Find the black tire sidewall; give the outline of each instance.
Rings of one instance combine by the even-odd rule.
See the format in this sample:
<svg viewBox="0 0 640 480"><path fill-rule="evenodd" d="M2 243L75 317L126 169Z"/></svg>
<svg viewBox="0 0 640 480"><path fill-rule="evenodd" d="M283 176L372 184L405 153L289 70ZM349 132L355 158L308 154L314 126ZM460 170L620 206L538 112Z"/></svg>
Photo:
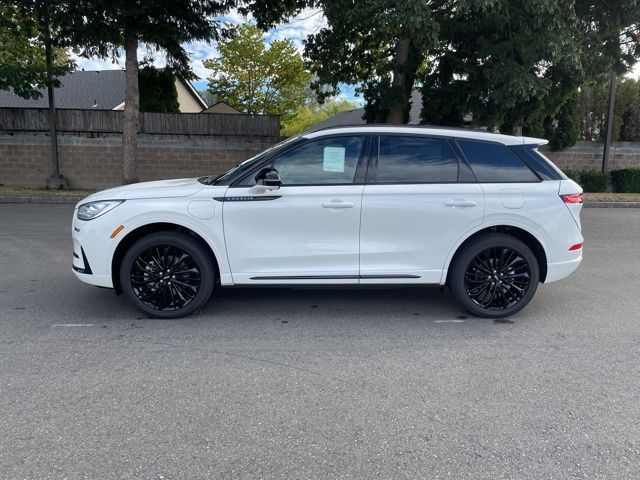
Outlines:
<svg viewBox="0 0 640 480"><path fill-rule="evenodd" d="M190 314L204 305L210 297L213 290L215 278L214 260L198 241L184 234L176 232L158 232L143 237L134 243L125 254L122 261L120 271L120 283L124 296L146 315L153 318L179 318ZM201 283L196 298L184 307L176 310L166 311L156 310L142 303L136 296L130 283L130 272L134 262L141 252L154 245L168 245L174 245L189 254L194 260L200 269Z"/></svg>
<svg viewBox="0 0 640 480"><path fill-rule="evenodd" d="M534 253L524 242L508 234L495 233L481 236L464 246L454 260L452 267L449 285L453 297L470 313L476 316L486 318L503 318L516 314L528 304L535 294L540 276L538 262ZM489 248L502 246L515 249L522 255L529 264L531 272L531 282L527 291L524 296L516 305L504 310L490 310L482 308L471 300L467 294L464 283L464 275L468 265L476 255Z"/></svg>

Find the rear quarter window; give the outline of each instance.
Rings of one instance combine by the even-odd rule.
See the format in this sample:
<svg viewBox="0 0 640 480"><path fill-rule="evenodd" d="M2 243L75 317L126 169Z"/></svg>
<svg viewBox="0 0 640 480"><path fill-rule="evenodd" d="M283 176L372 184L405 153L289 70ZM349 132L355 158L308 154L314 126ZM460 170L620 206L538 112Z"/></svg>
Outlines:
<svg viewBox="0 0 640 480"><path fill-rule="evenodd" d="M457 142L476 177L478 182L483 183L517 183L540 182L539 177L514 153L504 145L499 144L464 140L458 140Z"/></svg>

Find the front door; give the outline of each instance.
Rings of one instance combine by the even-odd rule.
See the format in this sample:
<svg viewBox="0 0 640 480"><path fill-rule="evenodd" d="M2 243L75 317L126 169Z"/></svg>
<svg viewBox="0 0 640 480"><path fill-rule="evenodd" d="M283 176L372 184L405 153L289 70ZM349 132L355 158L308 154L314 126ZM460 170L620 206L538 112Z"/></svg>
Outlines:
<svg viewBox="0 0 640 480"><path fill-rule="evenodd" d="M227 190L223 203L224 236L234 284L295 283L358 283L359 235L363 181L356 181L363 167L366 136L336 136L312 140L289 149ZM281 188L264 191L256 188L262 172L275 170L280 174Z"/></svg>

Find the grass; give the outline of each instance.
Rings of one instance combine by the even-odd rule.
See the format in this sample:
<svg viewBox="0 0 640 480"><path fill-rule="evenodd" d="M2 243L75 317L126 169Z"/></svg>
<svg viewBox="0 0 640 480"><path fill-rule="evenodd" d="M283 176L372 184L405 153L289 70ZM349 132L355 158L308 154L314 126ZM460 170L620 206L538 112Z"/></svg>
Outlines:
<svg viewBox="0 0 640 480"><path fill-rule="evenodd" d="M22 188L16 187L0 186L0 196L75 196L82 197L87 196L95 192L90 190L57 190L35 189Z"/></svg>
<svg viewBox="0 0 640 480"><path fill-rule="evenodd" d="M585 201L590 202L640 202L640 193L585 193L584 196Z"/></svg>

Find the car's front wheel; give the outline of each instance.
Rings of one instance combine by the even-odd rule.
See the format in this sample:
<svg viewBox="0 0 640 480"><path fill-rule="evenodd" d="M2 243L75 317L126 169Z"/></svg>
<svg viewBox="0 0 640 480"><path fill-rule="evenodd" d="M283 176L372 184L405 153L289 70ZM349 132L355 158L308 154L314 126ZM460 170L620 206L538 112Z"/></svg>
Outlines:
<svg viewBox="0 0 640 480"><path fill-rule="evenodd" d="M120 270L120 282L124 295L140 310L148 316L159 318L179 318L190 314L204 305L212 293L215 277L213 261L206 249L195 239L177 232L157 232L141 238L131 246L124 256Z"/></svg>
<svg viewBox="0 0 640 480"><path fill-rule="evenodd" d="M540 276L538 262L533 252L524 242L510 235L499 233L493 233L480 236L470 241L455 257L449 279L449 285L453 296L467 311L476 316L488 318L502 318L515 314L524 308L534 296Z"/></svg>

